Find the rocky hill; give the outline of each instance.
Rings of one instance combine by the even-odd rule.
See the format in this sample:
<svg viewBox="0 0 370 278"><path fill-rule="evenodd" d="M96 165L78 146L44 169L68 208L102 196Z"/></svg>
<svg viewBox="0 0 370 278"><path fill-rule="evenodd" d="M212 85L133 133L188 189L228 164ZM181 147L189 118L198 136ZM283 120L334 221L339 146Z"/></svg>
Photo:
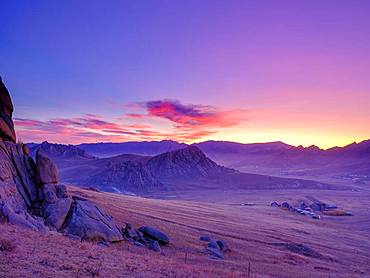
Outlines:
<svg viewBox="0 0 370 278"><path fill-rule="evenodd" d="M202 177L207 178L216 177L222 174L232 173L236 171L218 165L210 159L198 148L194 146L190 146L185 148L161 154L148 160L147 165L153 175L161 179L177 179L181 178L194 179Z"/></svg>
<svg viewBox="0 0 370 278"><path fill-rule="evenodd" d="M153 191L165 188L158 178L156 177L142 160L136 161L129 160L117 162L113 161L107 164L99 170L98 168L94 175L80 179L79 183L83 183L88 185L97 187L102 190L107 191L111 191L121 193L133 193ZM72 179L72 181L76 179Z"/></svg>
<svg viewBox="0 0 370 278"><path fill-rule="evenodd" d="M108 191L128 193L129 192L138 193L162 190L168 189L168 184L181 180L191 180L196 181L202 178L208 179L216 177L224 173L230 173L235 171L218 165L207 157L202 151L195 147L190 146L185 148L165 153L155 156L122 155L114 157L98 159L80 162L76 161L73 163L73 167L62 168L63 173L62 177L67 181L75 184L93 186L101 190Z"/></svg>

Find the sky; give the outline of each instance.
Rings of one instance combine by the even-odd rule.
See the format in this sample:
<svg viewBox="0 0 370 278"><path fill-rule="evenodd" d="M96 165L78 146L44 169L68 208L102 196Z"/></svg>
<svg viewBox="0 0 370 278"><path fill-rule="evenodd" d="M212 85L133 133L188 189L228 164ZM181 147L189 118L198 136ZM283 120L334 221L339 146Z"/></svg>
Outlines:
<svg viewBox="0 0 370 278"><path fill-rule="evenodd" d="M315 145L325 148L340 146L370 138L370 1L355 0L293 1L235 1L204 0L168 1L93 1L21 1L15 0L2 3L0 22L0 75L12 95L15 111L13 116L19 140L26 142L39 142L46 141L60 143L147 141L169 139L190 143L208 140L236 141L246 143L280 141L294 145Z"/></svg>

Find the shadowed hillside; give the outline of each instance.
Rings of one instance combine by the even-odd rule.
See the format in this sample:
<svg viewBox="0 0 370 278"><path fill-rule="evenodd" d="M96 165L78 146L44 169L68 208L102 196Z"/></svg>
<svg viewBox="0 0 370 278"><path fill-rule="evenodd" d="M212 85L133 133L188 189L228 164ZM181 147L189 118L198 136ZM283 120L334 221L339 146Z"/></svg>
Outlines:
<svg viewBox="0 0 370 278"><path fill-rule="evenodd" d="M59 145L53 146L44 142L43 149L55 160L60 169L61 177L63 181L86 187L93 187L103 191L141 194L165 191L215 189L231 190L236 189L273 189L296 188L324 188L335 189L339 187L320 182L298 179L281 178L263 175L244 173L228 168L219 165L209 158L197 146L191 146L153 156L143 156L131 154L127 154L106 158L93 158L75 146Z"/></svg>

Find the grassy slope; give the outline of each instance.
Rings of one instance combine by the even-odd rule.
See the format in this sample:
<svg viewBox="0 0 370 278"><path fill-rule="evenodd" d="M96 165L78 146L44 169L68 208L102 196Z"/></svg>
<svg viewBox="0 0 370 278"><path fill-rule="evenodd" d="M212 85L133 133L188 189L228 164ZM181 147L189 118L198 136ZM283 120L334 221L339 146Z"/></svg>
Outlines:
<svg viewBox="0 0 370 278"><path fill-rule="evenodd" d="M342 205L350 195L352 203L348 203L346 209L352 210L355 216L343 218L329 217L319 221L267 206L271 199L282 200L297 197L297 191L272 194L264 192L238 192L236 198L229 197L217 202L178 201L149 199L88 191L71 187L73 194L81 195L93 200L112 214L120 225L130 221L134 226L147 225L157 227L169 234L171 241L170 246L164 248L164 256L123 242L106 247L72 241L58 234L42 234L7 225L0 225L0 238L12 241L16 247L13 251L0 253L0 274L6 277L22 277L26 276L49 277L55 276L74 277L92 276L97 271L101 277L120 277L124 276L149 277L167 276L174 277L239 277L246 277L249 261L251 266L252 277L330 277L364 277L370 273L370 260L368 256L370 248L368 204L369 193L326 192L328 200ZM199 236L208 234L216 238L226 239L233 251L225 254L225 260L221 261L210 259L204 252L203 243L198 240ZM321 255L317 258L306 256L287 250L281 243L302 243ZM244 207L236 204L242 200L255 201L256 206ZM186 266L183 262L187 252L188 260ZM302 192L302 196L310 193Z"/></svg>

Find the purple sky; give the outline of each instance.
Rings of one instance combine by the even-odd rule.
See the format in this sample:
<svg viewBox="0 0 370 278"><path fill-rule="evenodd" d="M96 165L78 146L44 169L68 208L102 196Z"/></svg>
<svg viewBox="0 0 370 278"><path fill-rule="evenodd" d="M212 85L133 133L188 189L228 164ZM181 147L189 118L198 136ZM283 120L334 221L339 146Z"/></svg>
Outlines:
<svg viewBox="0 0 370 278"><path fill-rule="evenodd" d="M190 142L211 139L220 139L244 142L259 142L280 140L297 145L315 144L324 147L339 145L370 138L370 16L370 1L215 1L59 1L10 1L2 4L2 15L0 19L0 74L12 94L19 137L24 141L49 141L69 143L105 141L157 140L170 138Z"/></svg>

